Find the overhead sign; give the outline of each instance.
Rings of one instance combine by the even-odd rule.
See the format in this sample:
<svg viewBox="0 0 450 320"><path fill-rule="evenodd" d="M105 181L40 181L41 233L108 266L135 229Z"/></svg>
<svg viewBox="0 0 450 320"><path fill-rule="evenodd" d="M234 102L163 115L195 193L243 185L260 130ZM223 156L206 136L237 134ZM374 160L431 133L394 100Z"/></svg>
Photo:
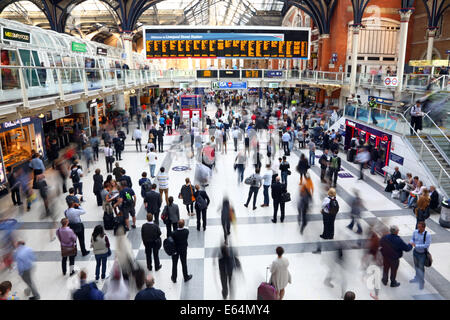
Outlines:
<svg viewBox="0 0 450 320"><path fill-rule="evenodd" d="M432 61L430 60L410 60L409 63L410 66L418 67L423 66L430 66L432 65Z"/></svg>
<svg viewBox="0 0 450 320"><path fill-rule="evenodd" d="M277 88L279 87L279 83L277 82L270 82L272 83L268 83L268 87L271 88Z"/></svg>
<svg viewBox="0 0 450 320"><path fill-rule="evenodd" d="M31 37L30 33L25 32L11 29L3 27L2 30L2 40L14 41L26 43L30 43L31 41Z"/></svg>
<svg viewBox="0 0 450 320"><path fill-rule="evenodd" d="M283 75L283 71L279 70L270 70L266 72L266 77L272 78L277 77L282 77Z"/></svg>
<svg viewBox="0 0 450 320"><path fill-rule="evenodd" d="M222 78L240 78L240 71L238 70L220 70L219 73L219 77Z"/></svg>
<svg viewBox="0 0 450 320"><path fill-rule="evenodd" d="M394 87L398 85L398 78L396 77L386 77L384 80L385 87L386 86L394 86Z"/></svg>
<svg viewBox="0 0 450 320"><path fill-rule="evenodd" d="M192 108L201 108L202 104L202 102L201 95L182 95L180 98L180 102L181 108L185 109Z"/></svg>
<svg viewBox="0 0 450 320"><path fill-rule="evenodd" d="M21 124L26 124L30 122L31 120L30 116L19 120L13 121L5 122L2 124L0 124L0 127L5 129L12 128L19 126Z"/></svg>
<svg viewBox="0 0 450 320"><path fill-rule="evenodd" d="M97 47L97 55L100 55L107 56L107 49L99 47Z"/></svg>
<svg viewBox="0 0 450 320"><path fill-rule="evenodd" d="M243 89L247 89L247 82L241 82L223 81L219 81L217 82L213 82L212 88L214 89L225 90L231 89L232 90Z"/></svg>
<svg viewBox="0 0 450 320"><path fill-rule="evenodd" d="M197 78L217 78L218 72L217 70L197 70Z"/></svg>
<svg viewBox="0 0 450 320"><path fill-rule="evenodd" d="M72 51L75 52L87 52L87 48L86 44L72 41Z"/></svg>
<svg viewBox="0 0 450 320"><path fill-rule="evenodd" d="M242 78L262 78L262 70L242 70Z"/></svg>
<svg viewBox="0 0 450 320"><path fill-rule="evenodd" d="M183 58L187 57L198 58L285 58L308 59L310 36L310 28L262 27L236 27L186 26L158 26L144 26L146 54L147 59L164 58Z"/></svg>

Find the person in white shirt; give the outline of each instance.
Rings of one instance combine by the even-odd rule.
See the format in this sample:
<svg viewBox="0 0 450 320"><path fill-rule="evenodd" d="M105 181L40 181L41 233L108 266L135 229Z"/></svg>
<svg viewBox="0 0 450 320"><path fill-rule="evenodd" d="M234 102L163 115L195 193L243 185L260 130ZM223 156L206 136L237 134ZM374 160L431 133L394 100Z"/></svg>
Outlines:
<svg viewBox="0 0 450 320"><path fill-rule="evenodd" d="M198 115L194 115L191 120L192 124L192 127L198 127L199 118Z"/></svg>
<svg viewBox="0 0 450 320"><path fill-rule="evenodd" d="M154 175L155 171L157 157L156 153L154 151L154 147L148 150L147 157L149 164L149 166L151 178L153 178L156 176Z"/></svg>
<svg viewBox="0 0 450 320"><path fill-rule="evenodd" d="M163 192L165 195L166 204L168 204L168 192L169 184L168 182L169 178L168 173L165 172L165 168L163 167L161 167L159 172L156 178L158 182L160 196L162 197Z"/></svg>
<svg viewBox="0 0 450 320"><path fill-rule="evenodd" d="M138 128L134 129L133 138L136 142L136 149L138 152L138 145L139 143L140 152L142 152L142 148L141 144L142 134L141 130Z"/></svg>
<svg viewBox="0 0 450 320"><path fill-rule="evenodd" d="M264 200L263 205L262 203L261 207L268 207L269 205L269 189L271 185L272 181L273 172L271 169L271 165L269 164L266 165L266 169L264 172L262 177L263 181L263 185L264 191L263 189Z"/></svg>
<svg viewBox="0 0 450 320"><path fill-rule="evenodd" d="M240 129L236 126L235 126L232 131L232 135L234 143L234 151L237 152L238 141L240 134Z"/></svg>
<svg viewBox="0 0 450 320"><path fill-rule="evenodd" d="M290 154L289 143L290 145L291 138L290 134L285 130L284 134L282 135L283 149L286 156L289 156Z"/></svg>
<svg viewBox="0 0 450 320"><path fill-rule="evenodd" d="M418 134L418 130L422 130L422 120L423 114L421 108L420 101L416 101L416 105L412 106L410 111L411 117L411 123L410 134L413 135L413 128Z"/></svg>

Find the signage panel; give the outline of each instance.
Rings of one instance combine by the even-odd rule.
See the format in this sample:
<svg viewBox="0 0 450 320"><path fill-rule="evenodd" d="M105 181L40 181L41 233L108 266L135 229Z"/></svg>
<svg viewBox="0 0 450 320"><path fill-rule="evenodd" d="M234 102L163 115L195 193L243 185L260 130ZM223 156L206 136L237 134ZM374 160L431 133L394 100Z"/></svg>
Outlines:
<svg viewBox="0 0 450 320"><path fill-rule="evenodd" d="M197 78L217 78L217 70L197 70Z"/></svg>
<svg viewBox="0 0 450 320"><path fill-rule="evenodd" d="M97 47L97 55L100 55L107 56L107 49L99 47Z"/></svg>
<svg viewBox="0 0 450 320"><path fill-rule="evenodd" d="M11 29L3 27L2 30L2 39L4 40L21 42L26 43L30 43L31 41L31 37L30 33L25 32Z"/></svg>
<svg viewBox="0 0 450 320"><path fill-rule="evenodd" d="M278 77L282 77L283 75L283 71L279 70L270 70L266 72L266 77L271 78Z"/></svg>
<svg viewBox="0 0 450 320"><path fill-rule="evenodd" d="M219 81L214 83L213 84L213 89L229 90L229 89L233 90L242 89L247 89L247 82L241 82L223 81Z"/></svg>
<svg viewBox="0 0 450 320"><path fill-rule="evenodd" d="M87 48L86 44L72 41L72 51L75 52L87 52Z"/></svg>

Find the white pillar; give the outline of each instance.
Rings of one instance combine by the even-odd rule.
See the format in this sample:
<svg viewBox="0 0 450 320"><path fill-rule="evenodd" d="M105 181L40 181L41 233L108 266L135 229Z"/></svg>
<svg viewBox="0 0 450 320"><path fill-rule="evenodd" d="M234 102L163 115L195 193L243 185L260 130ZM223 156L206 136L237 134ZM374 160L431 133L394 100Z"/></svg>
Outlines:
<svg viewBox="0 0 450 320"><path fill-rule="evenodd" d="M436 33L436 29L428 29L427 35L428 37L428 44L427 49L426 60L432 60L432 54L434 42L435 35Z"/></svg>
<svg viewBox="0 0 450 320"><path fill-rule="evenodd" d="M116 100L115 105L113 109L114 110L118 111L123 110L125 110L125 99L124 94L117 94L116 96Z"/></svg>
<svg viewBox="0 0 450 320"><path fill-rule="evenodd" d="M406 51L407 37L409 22L410 17L414 10L407 9L409 10L400 10L399 13L401 18L399 43L397 72L398 84L396 92L397 97L396 100L398 100L403 86L403 80L405 60Z"/></svg>
<svg viewBox="0 0 450 320"><path fill-rule="evenodd" d="M357 58L359 42L359 35L360 27L361 26L357 25L356 26L352 26L352 48L351 65L350 86L350 95L352 94L356 94L356 85L357 63Z"/></svg>
<svg viewBox="0 0 450 320"><path fill-rule="evenodd" d="M124 50L126 54L126 64L130 67L128 68L133 69L135 68L132 57L132 44L133 34L131 33L123 33L121 34L124 46Z"/></svg>

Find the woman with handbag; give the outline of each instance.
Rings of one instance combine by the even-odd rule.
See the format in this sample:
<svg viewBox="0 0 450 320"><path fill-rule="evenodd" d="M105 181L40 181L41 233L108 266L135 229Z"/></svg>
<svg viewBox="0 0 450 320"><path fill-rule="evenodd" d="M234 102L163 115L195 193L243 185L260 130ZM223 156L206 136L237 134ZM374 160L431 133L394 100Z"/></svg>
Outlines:
<svg viewBox="0 0 450 320"><path fill-rule="evenodd" d="M416 217L417 222L416 223L416 228L417 230L417 226L420 221L425 221L429 216L429 205L431 200L429 196L429 192L428 189L424 189L422 193L419 197L416 204L416 207L413 209Z"/></svg>
<svg viewBox="0 0 450 320"><path fill-rule="evenodd" d="M177 230L178 226L178 222L180 219L180 217L178 205L173 203L174 199L171 195L168 199L168 203L163 210L161 217L161 218L166 225L167 233L167 237L169 237L173 231ZM171 231L172 227L174 229Z"/></svg>
<svg viewBox="0 0 450 320"><path fill-rule="evenodd" d="M185 179L186 184L182 186L179 196L179 199L183 199L183 203L186 207L189 216L193 216L194 215L193 210L193 203L195 200L193 187L192 186L189 177Z"/></svg>
<svg viewBox="0 0 450 320"><path fill-rule="evenodd" d="M61 226L56 232L57 237L61 244L62 266L63 275L66 276L67 261L67 257L69 257L69 261L70 277L75 273L74 268L74 264L77 253L77 246L76 248L77 237L72 229L68 227L69 221L66 217L61 220Z"/></svg>
<svg viewBox="0 0 450 320"><path fill-rule="evenodd" d="M106 271L107 259L111 254L111 252L109 240L105 233L102 225L97 225L94 229L91 239L91 248L93 248L94 256L95 254L96 263L95 280L98 281L100 273L100 265L102 268L101 280L104 280L106 276Z"/></svg>

